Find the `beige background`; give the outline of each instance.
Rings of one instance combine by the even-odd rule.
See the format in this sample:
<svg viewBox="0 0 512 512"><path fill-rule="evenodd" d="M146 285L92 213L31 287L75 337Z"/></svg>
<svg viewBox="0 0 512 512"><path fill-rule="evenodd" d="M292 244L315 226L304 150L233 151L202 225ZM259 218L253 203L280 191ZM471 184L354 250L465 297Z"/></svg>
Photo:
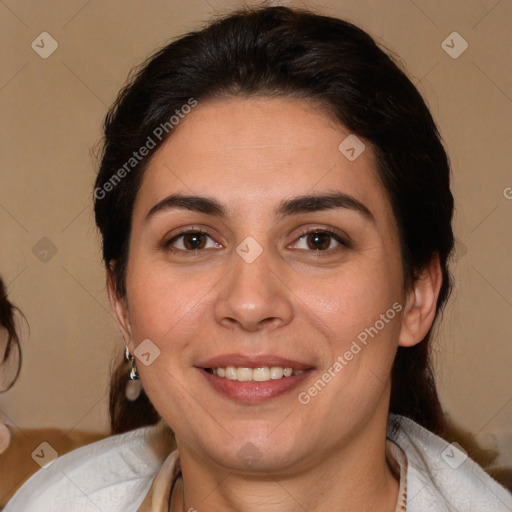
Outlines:
<svg viewBox="0 0 512 512"><path fill-rule="evenodd" d="M20 428L51 426L106 431L108 370L115 349L121 350L122 343L109 310L98 241L92 217L92 189L96 167L91 148L99 142L102 119L131 68L172 37L198 27L212 16L242 4L236 1L206 0L139 1L131 0L55 0L49 3L32 0L1 0L0 5L0 32L2 55L0 70L1 145L0 152L0 271L8 284L11 297L25 313L30 325L30 337L25 329L23 342L24 366L18 385L0 397L0 419ZM458 259L453 268L458 284L438 336L439 380L444 406L462 424L479 434L512 427L511 365L512 361L512 199L511 159L512 75L510 67L512 38L512 2L508 0L428 0L320 1L314 2L272 2L308 7L355 22L400 56L408 72L428 100L446 142L453 166L453 189L457 204L456 231L460 241ZM58 42L58 48L47 60L40 57L30 46L40 33L47 32ZM440 45L455 30L470 44L467 50L455 60ZM43 236L51 240L57 252L44 263L34 255L33 248Z"/></svg>

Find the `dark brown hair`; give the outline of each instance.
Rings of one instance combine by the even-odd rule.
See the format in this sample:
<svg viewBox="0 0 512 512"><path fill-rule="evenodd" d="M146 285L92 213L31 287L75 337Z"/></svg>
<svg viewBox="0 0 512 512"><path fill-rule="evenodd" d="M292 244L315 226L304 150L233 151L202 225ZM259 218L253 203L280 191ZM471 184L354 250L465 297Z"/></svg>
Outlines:
<svg viewBox="0 0 512 512"><path fill-rule="evenodd" d="M154 137L155 128L169 122L170 118L192 99L200 103L209 98L264 96L287 96L315 101L353 133L369 142L378 160L378 173L392 206L399 230L405 282L406 287L410 286L435 255L439 256L443 281L437 305L438 314L448 298L451 286L448 261L454 242L451 224L453 209L448 158L429 110L416 88L390 56L382 50L368 34L346 21L283 7L271 7L237 12L212 23L204 29L181 37L156 53L122 91L106 117L104 125L104 149L95 189L95 215L103 240L103 256L108 272L112 274L118 295L125 296L125 272L129 249L132 211L143 173L151 156L172 133L172 128L158 140ZM430 362L430 331L422 342L411 348L399 348L393 369L390 411L410 417L432 431L440 432L444 424ZM135 151L147 144L150 136L155 143L148 156L132 167L126 166Z"/></svg>
<svg viewBox="0 0 512 512"><path fill-rule="evenodd" d="M9 301L6 288L2 279L0 277L0 327L6 328L7 336L6 347L0 347L0 351L3 348L3 353L0 357L0 370L1 374L0 383L0 392L4 392L8 390L13 386L20 374L22 361L22 355L20 341L16 321L16 313L24 318L20 310Z"/></svg>

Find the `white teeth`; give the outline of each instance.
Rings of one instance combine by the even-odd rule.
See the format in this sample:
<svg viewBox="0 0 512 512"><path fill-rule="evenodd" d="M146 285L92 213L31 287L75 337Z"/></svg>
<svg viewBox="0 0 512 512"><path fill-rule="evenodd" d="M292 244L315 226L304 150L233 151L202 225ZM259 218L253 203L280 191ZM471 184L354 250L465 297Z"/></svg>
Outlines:
<svg viewBox="0 0 512 512"><path fill-rule="evenodd" d="M225 371L225 377L230 380L237 380L237 371L235 367L229 366L228 366Z"/></svg>
<svg viewBox="0 0 512 512"><path fill-rule="evenodd" d="M279 379L283 377L284 371L282 367L272 367L270 370L270 375L271 379Z"/></svg>
<svg viewBox="0 0 512 512"><path fill-rule="evenodd" d="M243 382L245 382L253 380L253 371L251 368L247 368L239 367L237 370L237 380Z"/></svg>
<svg viewBox="0 0 512 512"><path fill-rule="evenodd" d="M255 381L261 382L270 380L270 371L268 367L258 367L260 368L255 368L252 373L252 379Z"/></svg>
<svg viewBox="0 0 512 512"><path fill-rule="evenodd" d="M302 370L293 371L292 367L261 367L253 368L228 366L225 368L212 368L211 371L213 375L231 380L236 380L242 382L249 382L253 381L258 382L262 382L280 379L284 377L288 377L303 374Z"/></svg>

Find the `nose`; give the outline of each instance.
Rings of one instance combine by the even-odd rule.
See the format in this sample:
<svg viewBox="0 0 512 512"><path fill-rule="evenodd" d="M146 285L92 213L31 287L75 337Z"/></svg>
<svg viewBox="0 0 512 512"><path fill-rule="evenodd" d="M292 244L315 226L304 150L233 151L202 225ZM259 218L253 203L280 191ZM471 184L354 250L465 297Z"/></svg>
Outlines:
<svg viewBox="0 0 512 512"><path fill-rule="evenodd" d="M268 251L264 251L255 261L249 263L237 254L233 252L232 268L222 280L214 307L215 320L224 327L241 329L251 332L255 332L265 329L272 330L284 326L291 322L294 312L291 299L293 294L288 288L279 274L275 264L271 270Z"/></svg>

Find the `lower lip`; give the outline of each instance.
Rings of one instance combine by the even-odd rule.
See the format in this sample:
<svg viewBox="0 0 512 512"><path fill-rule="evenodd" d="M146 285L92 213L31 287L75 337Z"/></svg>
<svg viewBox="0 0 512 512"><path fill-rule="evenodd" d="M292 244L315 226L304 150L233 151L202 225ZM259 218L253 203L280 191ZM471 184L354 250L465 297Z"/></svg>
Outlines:
<svg viewBox="0 0 512 512"><path fill-rule="evenodd" d="M219 377L207 371L203 368L198 368L215 390L221 394L233 400L249 404L258 403L272 399L293 391L302 382L308 377L311 370L305 370L301 374L283 378L261 382L242 382L235 380L231 380L223 377Z"/></svg>

